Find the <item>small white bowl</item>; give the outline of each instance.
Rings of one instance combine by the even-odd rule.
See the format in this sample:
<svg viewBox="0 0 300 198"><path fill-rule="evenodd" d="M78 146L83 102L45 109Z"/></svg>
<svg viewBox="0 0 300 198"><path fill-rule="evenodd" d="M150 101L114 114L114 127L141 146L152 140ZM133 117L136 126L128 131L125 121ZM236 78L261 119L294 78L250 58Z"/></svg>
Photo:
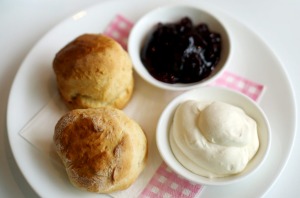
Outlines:
<svg viewBox="0 0 300 198"><path fill-rule="evenodd" d="M170 168L183 177L191 181L205 185L225 185L240 181L250 175L262 165L265 160L270 148L271 142L271 136L269 123L262 109L250 98L237 92L225 88L211 87L202 87L184 93L170 102L161 115L157 126L156 135L156 141L159 152L163 159ZM211 101L221 101L240 107L251 117L257 122L258 134L260 145L258 150L255 156L248 164L244 171L238 174L221 178L209 178L198 175L185 168L176 158L173 153L170 145L169 136L170 127L173 121L174 112L179 104L186 100Z"/></svg>
<svg viewBox="0 0 300 198"><path fill-rule="evenodd" d="M134 26L129 36L128 45L128 51L133 63L133 66L137 73L145 80L151 84L157 87L168 90L186 90L194 88L205 85L209 83L219 76L226 66L228 62L230 55L231 50L230 39L228 32L224 26L217 17L207 11L203 8L199 8L182 5L171 5L163 7L160 7L151 11L142 17ZM162 82L154 78L147 70L143 64L141 60L140 53L144 42L148 35L152 32L154 27L160 22L165 23L177 22L185 16L189 17L193 22L195 26L201 22L205 23L209 26L210 31L217 32L221 35L222 40L222 44L221 55L219 62L214 70L211 75L199 82L191 83L186 84L182 83L171 84Z"/></svg>

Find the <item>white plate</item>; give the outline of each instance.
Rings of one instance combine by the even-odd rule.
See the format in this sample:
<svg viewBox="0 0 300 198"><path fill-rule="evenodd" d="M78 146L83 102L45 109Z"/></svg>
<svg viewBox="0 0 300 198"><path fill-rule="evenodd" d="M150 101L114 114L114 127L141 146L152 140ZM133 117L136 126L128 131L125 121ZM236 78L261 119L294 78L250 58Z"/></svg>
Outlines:
<svg viewBox="0 0 300 198"><path fill-rule="evenodd" d="M140 1L123 0L125 1L108 1L84 10L67 19L55 27L38 42L30 52L21 66L15 78L10 94L7 113L7 122L9 142L18 165L27 180L34 190L42 197L100 197L96 194L81 192L72 187L68 181L64 171L59 171L51 159L40 152L20 136L19 132L50 99L56 92L54 76L52 69L52 61L56 52L69 41L82 33L91 32L97 33L102 31L116 14L121 14L134 21L151 9L169 2L165 0ZM264 84L267 88L261 100L260 105L269 119L272 131L272 144L269 155L264 164L258 171L249 178L238 184L221 187L206 187L202 193L202 197L259 197L266 193L269 188L276 180L283 169L290 154L295 134L296 117L294 96L288 79L279 61L265 43L256 35L240 23L228 16L217 12L229 27L234 39L233 48L233 56L231 64L228 69L257 82ZM158 118L165 105L179 93L163 91L151 86L136 76L136 87L133 99L125 110L127 114L137 120L147 130L148 134L152 134L149 139L151 147L153 146L155 129ZM200 5L195 1L184 1L185 4Z"/></svg>

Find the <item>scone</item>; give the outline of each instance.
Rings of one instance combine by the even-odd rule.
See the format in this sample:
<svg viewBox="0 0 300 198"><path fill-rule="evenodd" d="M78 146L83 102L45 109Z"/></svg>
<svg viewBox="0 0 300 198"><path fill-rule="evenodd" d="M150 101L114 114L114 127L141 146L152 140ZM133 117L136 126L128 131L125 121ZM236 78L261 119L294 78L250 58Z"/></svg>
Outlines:
<svg viewBox="0 0 300 198"><path fill-rule="evenodd" d="M84 34L72 41L60 50L56 55L53 61L53 67L56 77L58 89L64 101L70 109L89 108L95 108L108 105L121 109L127 104L131 97L134 84L132 63L128 53L114 40L101 34Z"/></svg>
<svg viewBox="0 0 300 198"><path fill-rule="evenodd" d="M145 166L147 155L147 140L145 134L137 123L129 118L120 110L108 106L95 109L78 109L70 111L61 118L56 125L53 139L56 150L62 161L66 169L69 179L74 186L80 189L92 192L101 193L108 193L125 189L129 187L134 182Z"/></svg>

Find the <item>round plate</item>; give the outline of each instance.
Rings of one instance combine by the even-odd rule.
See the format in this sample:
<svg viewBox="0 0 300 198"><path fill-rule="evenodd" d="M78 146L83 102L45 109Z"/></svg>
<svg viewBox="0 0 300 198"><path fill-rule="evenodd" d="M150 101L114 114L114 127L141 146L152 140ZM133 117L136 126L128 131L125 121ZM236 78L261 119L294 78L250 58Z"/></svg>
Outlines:
<svg viewBox="0 0 300 198"><path fill-rule="evenodd" d="M107 1L81 11L63 21L46 34L33 48L29 53L22 64L14 80L9 99L7 113L7 124L9 141L15 158L20 169L31 186L42 197L99 197L99 195L80 191L71 186L64 171L54 163L52 159L37 149L20 136L19 132L48 102L56 92L55 78L52 68L52 61L56 52L66 44L77 36L84 33L98 33L103 31L116 14L120 14L135 22L145 13L159 6L169 4L168 0L156 0L145 3L141 1L126 0L122 1ZM230 29L233 39L233 54L231 64L228 69L235 73L265 85L266 90L259 104L266 114L270 123L272 134L272 144L269 155L262 167L253 175L240 183L221 187L206 187L201 194L202 197L259 197L265 194L278 177L285 165L291 150L295 134L296 116L295 109L295 102L290 83L280 63L266 44L254 33L237 21L226 15L216 11ZM126 113L142 125L148 135L149 147L149 155L159 155L155 145L155 130L158 118L163 109L179 92L170 92L161 90L146 83L136 75L136 83L133 98L125 109ZM183 3L195 6L200 6L198 2L188 0ZM209 6L202 3L201 6ZM149 163L153 163L150 158Z"/></svg>

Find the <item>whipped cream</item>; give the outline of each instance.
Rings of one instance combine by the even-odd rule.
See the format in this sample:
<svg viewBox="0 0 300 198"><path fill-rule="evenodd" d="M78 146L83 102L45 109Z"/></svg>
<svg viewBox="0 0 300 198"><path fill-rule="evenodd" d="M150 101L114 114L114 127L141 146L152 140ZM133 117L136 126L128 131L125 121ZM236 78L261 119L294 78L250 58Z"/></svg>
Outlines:
<svg viewBox="0 0 300 198"><path fill-rule="evenodd" d="M242 172L256 153L259 147L259 142L256 122L250 117L240 108L223 102L211 101L202 102L193 100L189 100L180 104L176 109L170 131L170 138L171 148L178 161L185 167L196 174L210 178L223 177L235 174Z"/></svg>

